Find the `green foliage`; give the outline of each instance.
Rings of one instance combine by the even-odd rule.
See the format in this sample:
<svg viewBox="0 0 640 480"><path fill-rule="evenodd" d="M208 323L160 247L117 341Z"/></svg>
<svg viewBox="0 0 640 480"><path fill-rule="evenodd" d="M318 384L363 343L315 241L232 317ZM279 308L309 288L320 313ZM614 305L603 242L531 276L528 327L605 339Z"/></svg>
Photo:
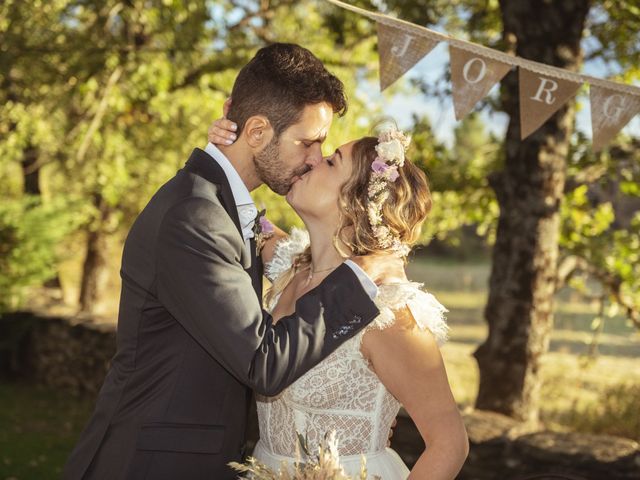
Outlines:
<svg viewBox="0 0 640 480"><path fill-rule="evenodd" d="M454 134L454 145L450 149L435 139L428 118L416 119L413 138L414 146L409 156L426 171L431 184L433 200L433 209L423 231L423 242L433 238L446 241L454 245L460 245L463 226L474 226L479 235L485 237L489 243L493 243L497 221L498 208L496 199L488 184L487 175L495 169L500 157L500 149L498 141L487 133L479 116L472 113L456 127Z"/></svg>
<svg viewBox="0 0 640 480"><path fill-rule="evenodd" d="M20 200L6 201L0 204L0 313L4 310L18 307L23 298L23 294L26 287L37 285L55 275L58 256L57 247L69 232L76 228L79 220L70 207L69 202L63 201L50 202L44 206L37 198L26 197Z"/></svg>
<svg viewBox="0 0 640 480"><path fill-rule="evenodd" d="M560 242L563 258L574 256L580 259L570 284L587 297L598 297L611 303L613 314L619 309L640 327L640 212L636 207L635 214L627 219L622 206L626 203L640 205L640 169L638 165L637 141L623 137L608 150L596 156L585 146L585 142L576 141L569 166L570 179L577 186L565 196L562 208L562 224ZM613 201L618 205L618 216ZM600 326L595 322L594 329Z"/></svg>
<svg viewBox="0 0 640 480"><path fill-rule="evenodd" d="M588 297L607 292L607 301L619 307L640 327L640 298L637 220L624 226L618 223L611 204L586 202L587 187L595 188L615 172L616 188L623 196L637 196L640 191L640 176L638 168L637 142L621 133L604 153L595 156L583 134L575 133L573 140L574 147L569 159L568 183L585 185L565 198L562 208L560 248L562 257L577 256L583 261L580 271L573 275L571 284ZM469 163L466 155L481 156L485 145L472 139L483 137L472 124L465 124L471 117L467 117L458 127L468 138L462 141L456 131L456 144L450 153L427 145L421 147L430 161L429 170L434 187L434 211L425 231L425 237L443 239L454 244L460 243L460 227L476 224L476 231L491 243L495 234L498 207L486 180L500 165L503 153L496 148L496 141L486 143L490 154ZM635 1L598 0L592 4L583 41L587 61L596 60L605 65L615 79L629 83L640 79L640 51L637 47L640 40L640 11ZM381 3L388 11L417 24L443 27L447 32L504 51L500 2L492 0L434 0L427 3L386 0ZM421 88L426 95L449 95L448 86L444 89L423 84ZM499 99L483 101L482 109L501 110ZM416 122L416 142L421 140L421 122ZM432 143L434 139L426 138L421 143ZM591 280L580 282L580 275Z"/></svg>
<svg viewBox="0 0 640 480"><path fill-rule="evenodd" d="M344 81L351 101L348 116L336 120L325 146L327 152L350 140L369 133L381 111L366 97L371 82L377 79L375 22L320 1L272 0L268 2L229 0L132 1L62 0L27 2L8 0L0 5L0 182L3 203L10 205L22 196L21 163L29 149L37 146L43 195L41 208L51 208L49 223L56 214L50 199L63 195L81 199L70 207L75 219L69 223L61 217L59 223L108 234L125 231L153 192L182 166L192 148L205 145L207 125L220 114L222 101L228 96L237 72L261 45L273 41L292 41L311 49ZM500 166L504 155L499 140L488 134L479 115L471 115L457 125L451 147L436 141L428 119L416 118L411 156L429 175L435 205L423 233L422 242L435 238L457 245L463 241L464 231L471 227L491 245L497 228L498 206L487 179ZM607 206L596 206L595 212L584 200L584 192L577 191L566 199L563 209L562 247L566 254L580 255L606 274L620 279L624 299L639 291L633 259L637 257L637 227L616 227ZM502 31L500 5L497 0L372 1L360 0L351 3L372 10L381 9L421 25L438 25L453 34L501 49ZM618 62L621 80L638 79L638 12L634 2L601 0L594 4L587 34L587 55ZM283 200L264 187L255 192L257 204L267 206L269 218L286 229L301 222ZM579 138L572 154L569 176L573 178L602 164L608 157L595 157ZM632 167L620 170L619 189L626 195L638 195L640 187ZM29 285L52 273L30 276ZM35 261L34 270L43 272L42 261ZM401 82L392 91L401 91L408 84ZM55 239L45 240L50 251ZM66 246L62 235L56 239Z"/></svg>

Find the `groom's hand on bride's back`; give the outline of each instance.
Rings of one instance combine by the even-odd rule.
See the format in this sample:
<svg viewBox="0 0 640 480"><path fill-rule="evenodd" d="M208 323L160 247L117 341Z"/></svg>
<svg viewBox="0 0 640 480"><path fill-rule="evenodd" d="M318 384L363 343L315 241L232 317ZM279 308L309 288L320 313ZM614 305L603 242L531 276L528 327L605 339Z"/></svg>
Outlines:
<svg viewBox="0 0 640 480"><path fill-rule="evenodd" d="M405 264L403 259L393 254L381 253L377 253L360 256L355 256L350 259L366 272L369 277L377 286L385 283L406 282L407 280L405 269Z"/></svg>
<svg viewBox="0 0 640 480"><path fill-rule="evenodd" d="M392 438L394 434L394 430L397 426L397 417L393 422L389 431L388 439L386 447L390 447L391 445Z"/></svg>

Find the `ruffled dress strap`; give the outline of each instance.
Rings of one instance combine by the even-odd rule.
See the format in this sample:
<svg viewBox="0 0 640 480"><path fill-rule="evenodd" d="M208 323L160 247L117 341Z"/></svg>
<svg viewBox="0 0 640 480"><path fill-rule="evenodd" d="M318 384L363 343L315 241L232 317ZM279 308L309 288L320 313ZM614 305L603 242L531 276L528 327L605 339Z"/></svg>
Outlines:
<svg viewBox="0 0 640 480"><path fill-rule="evenodd" d="M396 320L395 311L408 307L418 327L422 330L429 330L434 336L439 346L447 341L449 328L447 324L445 314L448 310L430 293L423 289L423 284L414 282L399 283L385 284L379 286L378 294L374 301L380 311L379 315L364 331L375 329L381 330L392 326Z"/></svg>
<svg viewBox="0 0 640 480"><path fill-rule="evenodd" d="M290 269L296 256L303 252L309 246L310 242L308 231L294 227L291 231L289 236L278 241L274 249L274 253L272 259L264 265L264 274L272 283L281 275L285 272Z"/></svg>

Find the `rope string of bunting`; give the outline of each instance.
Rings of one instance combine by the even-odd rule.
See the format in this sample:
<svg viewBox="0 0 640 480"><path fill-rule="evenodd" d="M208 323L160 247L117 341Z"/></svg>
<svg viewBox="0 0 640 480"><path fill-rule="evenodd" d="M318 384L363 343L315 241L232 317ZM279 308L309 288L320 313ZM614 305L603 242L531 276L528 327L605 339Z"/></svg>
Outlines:
<svg viewBox="0 0 640 480"><path fill-rule="evenodd" d="M377 23L378 45L381 92L393 84L442 42L448 43L449 47L454 109L457 121L465 117L514 66L519 68L521 139L525 139L534 132L565 103L572 98L583 84L589 83L594 151L600 151L640 110L640 88L634 86L598 78L529 60L456 38L406 21L363 9L338 0L325 0L332 4L370 18Z"/></svg>

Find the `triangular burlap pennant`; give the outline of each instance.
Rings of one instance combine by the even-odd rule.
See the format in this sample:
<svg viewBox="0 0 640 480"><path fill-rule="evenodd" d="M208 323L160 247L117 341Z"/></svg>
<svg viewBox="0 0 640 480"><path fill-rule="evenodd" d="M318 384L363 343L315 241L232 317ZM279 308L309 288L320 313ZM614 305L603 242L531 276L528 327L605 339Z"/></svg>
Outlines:
<svg viewBox="0 0 640 480"><path fill-rule="evenodd" d="M474 53L454 47L450 44L450 57L453 92L453 97L456 119L460 120L468 114L480 100L486 96L493 86L501 80L512 69L511 65Z"/></svg>
<svg viewBox="0 0 640 480"><path fill-rule="evenodd" d="M430 39L420 34L420 30L407 27L397 28L378 22L378 45L380 68L380 79L381 91L383 91L402 76L424 57L433 50L439 42Z"/></svg>
<svg viewBox="0 0 640 480"><path fill-rule="evenodd" d="M598 86L591 85L590 90L590 95L593 141L593 150L598 151L602 149L636 114L640 113L640 96L622 93L617 91Z"/></svg>
<svg viewBox="0 0 640 480"><path fill-rule="evenodd" d="M543 76L520 67L519 72L521 136L523 140L536 130L570 98L575 94L583 83L579 82Z"/></svg>

